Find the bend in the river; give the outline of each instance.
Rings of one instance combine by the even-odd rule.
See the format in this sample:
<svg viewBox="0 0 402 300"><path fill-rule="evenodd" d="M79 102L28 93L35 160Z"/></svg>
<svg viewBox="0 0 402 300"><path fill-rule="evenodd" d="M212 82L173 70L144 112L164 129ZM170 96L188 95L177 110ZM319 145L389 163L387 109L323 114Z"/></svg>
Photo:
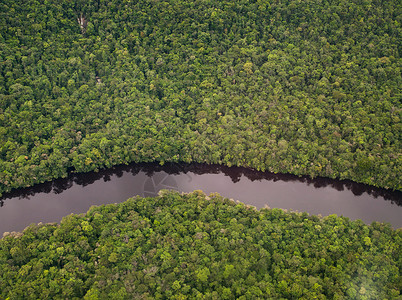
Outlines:
<svg viewBox="0 0 402 300"><path fill-rule="evenodd" d="M69 178L56 180L25 189L20 189L4 195L0 200L0 234L6 231L19 231L32 223L59 222L62 217L71 213L85 213L91 205L98 205L123 201L135 195L148 196L155 196L159 190L165 188L188 192L198 189L208 193L217 192L226 197L235 199L260 208L266 206L295 210L324 215L334 214L341 215L354 219L361 219L368 224L374 221L390 223L394 228L402 227L402 192L382 189L346 180L342 181L324 178L299 177L287 174L277 174L255 171L247 168L200 164L168 164L161 166L155 163L118 166L98 172L79 174L71 174Z"/></svg>

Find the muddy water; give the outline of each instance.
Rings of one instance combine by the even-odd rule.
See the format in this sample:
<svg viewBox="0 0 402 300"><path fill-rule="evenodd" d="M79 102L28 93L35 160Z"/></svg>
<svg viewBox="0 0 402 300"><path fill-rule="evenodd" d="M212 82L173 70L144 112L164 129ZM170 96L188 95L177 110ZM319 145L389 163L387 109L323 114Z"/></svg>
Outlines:
<svg viewBox="0 0 402 300"><path fill-rule="evenodd" d="M179 191L188 192L195 190L202 190L206 193L217 192L226 197L235 199L260 208L266 206L307 212L313 214L329 215L334 214L341 215L354 219L360 219L367 223L375 221L390 223L393 228L402 228L402 193L389 191L347 181L339 181L322 178L312 179L288 175L259 172L243 168L196 164L187 165L171 164L161 167L155 163L117 167L96 173L76 174L67 179L58 180L26 189L22 189L6 195L0 201L0 236L7 231L20 231L32 223L59 222L63 216L73 213L82 213L87 211L91 205L98 205L121 202L134 195L155 196L160 189L174 189Z"/></svg>

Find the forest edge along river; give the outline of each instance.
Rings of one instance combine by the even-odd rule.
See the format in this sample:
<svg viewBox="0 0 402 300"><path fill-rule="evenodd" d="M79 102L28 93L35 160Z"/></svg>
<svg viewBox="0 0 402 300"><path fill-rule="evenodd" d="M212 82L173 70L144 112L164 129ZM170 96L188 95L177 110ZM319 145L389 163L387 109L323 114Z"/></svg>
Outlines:
<svg viewBox="0 0 402 300"><path fill-rule="evenodd" d="M4 232L21 231L32 223L60 222L63 217L72 213L85 213L90 206L122 202L136 195L147 197L156 195L160 189L173 189L182 192L190 192L194 190L201 190L207 194L217 192L226 197L260 208L264 207L279 208L325 216L333 214L347 217L353 220L359 219L368 224L374 221L390 223L394 229L402 228L402 192L382 189L346 180L342 181L323 178L298 177L293 175L279 174L255 171L247 168L200 164L168 164L161 166L155 163L125 165L90 173L80 174L71 174L69 178L56 180L5 194L0 200L0 238Z"/></svg>

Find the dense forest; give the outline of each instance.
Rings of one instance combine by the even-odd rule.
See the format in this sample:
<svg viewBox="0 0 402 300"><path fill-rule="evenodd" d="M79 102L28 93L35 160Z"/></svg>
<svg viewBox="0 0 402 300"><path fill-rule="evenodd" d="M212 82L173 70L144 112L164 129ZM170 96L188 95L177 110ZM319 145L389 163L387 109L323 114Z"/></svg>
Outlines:
<svg viewBox="0 0 402 300"><path fill-rule="evenodd" d="M13 299L29 298L36 299L253 299L259 298L288 299L397 299L402 289L400 270L402 266L402 230L392 230L390 226L378 223L367 226L362 222L332 215L321 219L306 213L285 212L279 209L257 209L212 194L208 197L200 191L182 195L177 192L162 191L157 198L133 198L123 203L91 208L85 215L71 215L64 218L60 224L31 225L22 233L11 233L0 240L0 298Z"/></svg>
<svg viewBox="0 0 402 300"><path fill-rule="evenodd" d="M237 0L224 1L208 0L191 1L123 0L77 0L73 1L3 0L0 4L0 194L12 189L67 176L71 172L85 172L131 162L201 162L250 167L258 170L345 179L391 189L402 190L401 61L400 57L402 11L400 1L360 0L251 1Z"/></svg>
<svg viewBox="0 0 402 300"><path fill-rule="evenodd" d="M133 162L195 162L247 167L263 171L345 179L389 189L402 190L402 136L401 73L402 7L400 1L360 0L223 0L108 0L1 0L0 5L0 193L66 176L72 172L87 172ZM402 231L380 223L369 225L337 216L321 217L275 209L257 210L214 194L207 196L199 191L184 195L166 191L156 198L133 198L124 203L91 208L87 214L66 216L60 224L31 225L22 233L6 234L0 241L0 298L65 299L218 299L295 298L314 299L395 299L402 295Z"/></svg>

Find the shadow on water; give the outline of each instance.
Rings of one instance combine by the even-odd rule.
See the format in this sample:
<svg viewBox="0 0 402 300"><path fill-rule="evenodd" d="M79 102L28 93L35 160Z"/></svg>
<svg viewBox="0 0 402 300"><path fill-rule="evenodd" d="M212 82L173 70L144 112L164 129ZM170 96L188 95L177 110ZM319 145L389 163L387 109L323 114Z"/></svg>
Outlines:
<svg viewBox="0 0 402 300"><path fill-rule="evenodd" d="M40 184L33 187L20 189L4 194L0 201L0 207L4 206L4 201L11 198L28 199L38 193L50 193L59 194L76 184L84 187L92 184L97 181L102 180L105 182L110 181L112 176L122 177L126 173L130 173L134 176L143 171L149 178L156 173L162 171L170 175L186 174L190 172L200 175L207 174L223 174L230 177L233 183L239 182L242 175L253 181L259 181L264 180L276 182L276 181L289 182L299 182L311 185L318 189L321 188L330 187L338 191L350 190L356 197L366 193L376 198L380 197L402 207L402 192L383 189L347 180L337 180L319 177L313 179L306 176L300 177L289 174L278 174L256 171L251 169L240 167L230 167L218 165L196 164L185 164L169 163L162 166L157 163L144 163L142 164L136 164L116 166L109 169L103 170L96 172L72 174L66 179L58 179L53 181Z"/></svg>

